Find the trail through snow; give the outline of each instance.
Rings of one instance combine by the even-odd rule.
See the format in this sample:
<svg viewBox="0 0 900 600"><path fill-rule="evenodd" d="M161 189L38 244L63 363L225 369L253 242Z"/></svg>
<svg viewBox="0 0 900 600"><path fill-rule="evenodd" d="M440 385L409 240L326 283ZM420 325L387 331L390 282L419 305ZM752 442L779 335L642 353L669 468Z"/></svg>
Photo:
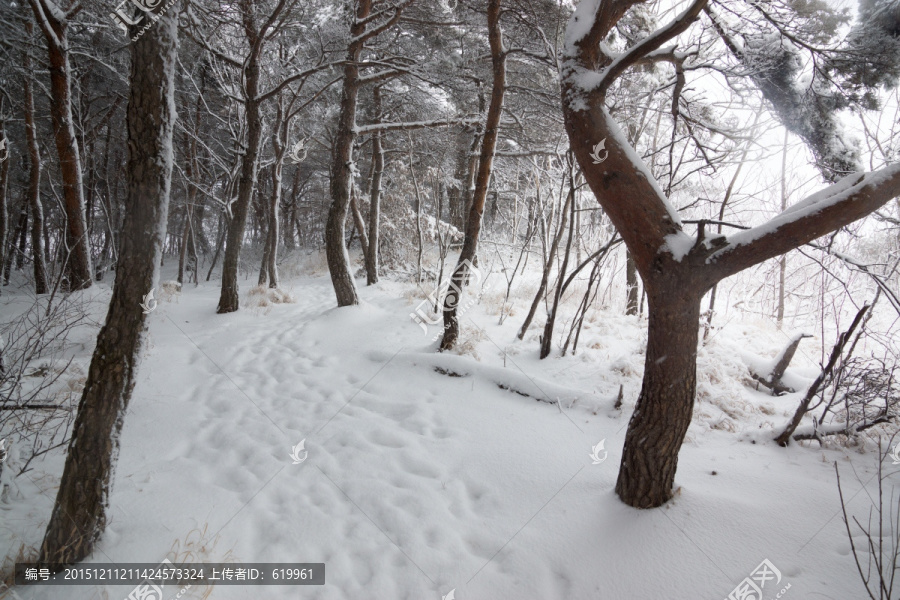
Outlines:
<svg viewBox="0 0 900 600"><path fill-rule="evenodd" d="M846 493L861 516L869 504L844 451L775 447L770 429L748 428L737 434L693 424L679 461L677 497L664 508L639 512L619 503L613 492L626 427L639 379L628 367L641 337L638 321L609 322L612 334L625 331L619 349L587 350L579 357L538 362L534 341L515 342L516 319L503 324L473 309L465 316L484 328L480 363L469 356L438 355L408 316L409 306L398 298L402 286L388 282L362 290L363 306L335 309L328 277L294 280L294 303L215 316L216 285L188 288L173 302L162 302L151 317L149 341L123 432L108 529L91 562L159 562L194 530L206 530L205 547L194 546L200 561L325 562L326 586L213 587L210 599L439 599L453 588L457 599L580 599L723 598L765 558L778 567L783 581L766 598L790 583L785 599L862 597L840 517L831 462L841 463ZM0 542L38 544L56 489L51 477L36 473L21 485L20 498L0 515ZM17 588L22 599L82 600L127 598L130 586L46 587ZM872 486L874 457L855 454L853 469ZM628 375L625 411L612 409L619 381ZM592 464L591 448L603 439L609 456L600 464ZM291 449L303 439L309 458L292 465ZM41 466L47 473L61 473L61 455ZM771 418L780 424L793 401ZM192 589L183 598L202 598L202 589Z"/></svg>

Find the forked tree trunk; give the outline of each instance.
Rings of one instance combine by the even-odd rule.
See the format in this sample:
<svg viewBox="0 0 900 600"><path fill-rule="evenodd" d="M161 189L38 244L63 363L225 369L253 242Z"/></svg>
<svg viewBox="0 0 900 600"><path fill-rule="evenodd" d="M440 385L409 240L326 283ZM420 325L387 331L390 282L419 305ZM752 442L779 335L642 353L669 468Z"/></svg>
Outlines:
<svg viewBox="0 0 900 600"><path fill-rule="evenodd" d="M174 114L174 76L177 51L177 7L171 7L132 46L130 94L127 111L127 128L129 155L126 169L128 184L122 240L117 264L115 284L105 325L100 331L74 425L65 466L56 500L39 555L39 563L57 573L63 564L71 564L86 558L105 529L109 494L119 445L119 436L136 377L146 326L141 304L142 298L156 283L166 226L171 179Z"/></svg>
<svg viewBox="0 0 900 600"><path fill-rule="evenodd" d="M701 295L685 293L685 288L674 279L668 284L661 284L659 290L648 289L649 326L647 347L641 392L628 428L615 492L626 503L637 508L649 508L661 505L671 497L679 450L691 420L696 386L696 359Z"/></svg>
<svg viewBox="0 0 900 600"><path fill-rule="evenodd" d="M57 6L45 0L29 0L36 19L44 34L49 52L50 90L50 107L63 187L63 205L65 209L67 224L65 240L68 251L66 262L67 287L72 290L85 289L92 285L92 273L89 238L85 223L85 217L81 159L77 142L71 104L71 71L68 54L67 28L69 23Z"/></svg>
<svg viewBox="0 0 900 600"><path fill-rule="evenodd" d="M489 0L487 10L489 40L491 51L493 79L491 100L486 118L478 169L471 205L466 222L465 237L457 265L452 275L451 284L444 300L443 315L444 331L440 347L441 352L454 348L459 335L458 307L461 297L461 291L468 281L469 265L475 263L484 207L492 171L492 165L503 107L506 77L506 55L503 45L503 36L500 24L501 8L501 0Z"/></svg>

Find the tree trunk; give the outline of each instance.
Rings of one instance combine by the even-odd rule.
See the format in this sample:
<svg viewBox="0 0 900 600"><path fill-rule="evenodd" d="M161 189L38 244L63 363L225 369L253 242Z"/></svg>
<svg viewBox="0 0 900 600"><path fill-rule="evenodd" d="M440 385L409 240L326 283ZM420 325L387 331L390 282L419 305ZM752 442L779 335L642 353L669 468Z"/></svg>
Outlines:
<svg viewBox="0 0 900 600"><path fill-rule="evenodd" d="M8 244L9 215L7 205L8 174L9 172L9 148L7 147L5 153L5 157L0 164L0 269L4 269L9 251ZM0 140L6 140L5 133L5 122L0 119ZM3 99L0 97L0 114L2 114L3 106Z"/></svg>
<svg viewBox="0 0 900 600"><path fill-rule="evenodd" d="M51 6L48 0L29 0L36 18L44 33L49 53L50 89L50 107L63 187L63 200L67 223L65 240L68 252L66 267L67 287L72 290L85 289L92 285L92 271L88 232L86 228L81 161L79 148L77 142L71 104L71 70L68 56L67 21L56 17L62 14L55 5Z"/></svg>
<svg viewBox="0 0 900 600"><path fill-rule="evenodd" d="M637 270L635 262L630 253L626 251L626 280L627 292L626 315L637 315L638 311L639 296Z"/></svg>
<svg viewBox="0 0 900 600"><path fill-rule="evenodd" d="M116 280L105 325L100 331L79 407L56 501L40 552L39 563L56 573L65 564L75 563L87 557L104 531L107 518L106 511L124 416L134 385L146 328L146 317L141 308L142 297L152 288L157 280L167 218L171 177L174 121L174 78L177 49L177 7L172 7L132 45L131 85L127 113L127 128L129 155L127 166L128 191L121 247L116 270Z"/></svg>
<svg viewBox="0 0 900 600"><path fill-rule="evenodd" d="M365 250L366 254L367 285L373 285L378 282L378 252L380 240L380 207L382 178L384 169L384 156L382 144L382 135L381 131L376 131L372 138L372 175L370 191L369 226L368 246ZM380 87L375 87L373 91L373 108L376 123L380 122L381 114L381 102Z"/></svg>
<svg viewBox="0 0 900 600"><path fill-rule="evenodd" d="M243 16L245 33L252 48L246 60L243 75L245 86L245 98L244 103L247 122L247 138L245 150L242 158L241 171L238 188L238 196L232 207L232 217L229 223L223 262L221 295L216 313L222 314L237 311L239 307L238 269L249 208L257 183L259 154L262 129L259 99L258 101L260 71L259 66L260 42L254 16L254 9L249 0L241 0L240 5Z"/></svg>
<svg viewBox="0 0 900 600"><path fill-rule="evenodd" d="M686 293L692 289L677 278L669 278L656 289L647 288L649 315L648 339L641 393L628 427L616 489L623 502L637 508L649 508L659 506L670 499L677 465L678 454L691 419L696 386L696 359L701 295Z"/></svg>
<svg viewBox="0 0 900 600"><path fill-rule="evenodd" d="M330 188L332 202L328 214L325 231L326 256L338 306L355 305L359 303L355 283L350 270L350 260L345 244L345 231L346 219L351 200L353 181L353 148L356 138L356 115L359 86L359 68L356 64L364 44L363 34L366 28L365 20L371 12L372 0L359 0L355 19L350 29L351 42L348 47L347 58L344 69L340 111L333 151Z"/></svg>
<svg viewBox="0 0 900 600"><path fill-rule="evenodd" d="M440 347L441 352L454 348L459 335L459 326L457 310L462 289L467 283L469 270L468 266L475 263L484 207L490 181L494 154L503 107L506 77L506 55L503 46L503 37L500 22L501 11L500 6L502 0L488 0L487 17L492 63L493 80L490 106L487 113L475 188L466 224L465 238L458 262L452 276L452 282L445 297L443 317L444 323L444 332Z"/></svg>

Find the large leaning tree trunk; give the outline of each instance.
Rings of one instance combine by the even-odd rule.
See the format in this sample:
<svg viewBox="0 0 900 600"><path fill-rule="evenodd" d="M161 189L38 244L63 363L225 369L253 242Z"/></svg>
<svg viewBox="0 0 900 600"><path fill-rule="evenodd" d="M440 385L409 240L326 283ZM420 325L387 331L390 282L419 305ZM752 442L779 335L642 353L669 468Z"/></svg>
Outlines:
<svg viewBox="0 0 900 600"><path fill-rule="evenodd" d="M649 336L641 391L628 428L616 489L623 502L640 509L660 506L671 497L679 451L691 419L695 391L697 346L701 297L719 280L780 255L869 214L900 194L900 165L892 165L873 172L852 174L784 211L767 223L728 237L708 231L701 221L696 236L689 236L648 168L640 159L606 109L606 95L613 81L633 66L650 62L682 60L670 43L697 19L708 0L696 0L681 15L615 57L605 52L602 42L635 1L582 0L570 20L561 75L564 118L570 142L589 186L625 241L646 290L649 312ZM596 161L598 144L604 140L608 154Z"/></svg>
<svg viewBox="0 0 900 600"><path fill-rule="evenodd" d="M488 33L491 55L493 80L491 98L487 113L474 192L466 221L464 241L457 264L452 275L451 284L445 296L443 311L444 331L440 346L441 351L453 349L458 339L459 331L458 308L461 292L468 280L469 271L468 265L473 263L476 258L485 202L490 182L493 161L503 107L506 79L506 51L503 46L503 35L500 23L501 9L501 0L489 0L487 11Z"/></svg>
<svg viewBox="0 0 900 600"><path fill-rule="evenodd" d="M65 239L68 252L65 268L68 290L84 289L92 286L92 271L88 232L86 227L81 158L77 141L71 104L71 72L67 33L69 20L84 7L80 2L70 2L67 8L58 6L50 0L28 0L36 19L44 35L49 52L50 90L50 107L63 187L63 203L67 223Z"/></svg>
<svg viewBox="0 0 900 600"><path fill-rule="evenodd" d="M57 497L40 552L39 562L57 572L61 565L74 563L88 556L105 528L108 499L119 445L119 436L136 377L138 362L145 337L146 317L141 307L142 298L155 285L165 236L171 182L173 133L175 120L174 79L177 51L177 6L171 6L132 46L130 94L127 111L128 160L127 165L127 194L115 283L106 322L99 335L76 418Z"/></svg>

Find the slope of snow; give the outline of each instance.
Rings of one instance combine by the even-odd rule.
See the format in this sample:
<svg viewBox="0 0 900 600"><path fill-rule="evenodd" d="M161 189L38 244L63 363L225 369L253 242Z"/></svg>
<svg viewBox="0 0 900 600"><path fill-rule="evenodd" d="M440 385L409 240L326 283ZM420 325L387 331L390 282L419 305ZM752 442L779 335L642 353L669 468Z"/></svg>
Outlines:
<svg viewBox="0 0 900 600"><path fill-rule="evenodd" d="M479 356L439 355L408 316L411 307L399 296L410 287L390 282L360 289L362 306L336 309L328 276L293 280L292 303L216 316L217 285L190 286L151 314L149 342L123 432L107 531L90 562L157 562L185 547L193 534L198 561L326 562L326 586L213 587L209 599L440 599L454 589L457 600L522 598L565 599L723 598L766 558L782 572L781 586L792 584L785 598L850 598L863 596L841 520L832 463L839 462L852 511L864 518L870 502L851 472L872 486L876 454L795 446L782 450L770 440L796 406L796 396L773 398L741 386L741 352L756 333L735 327L700 350L696 414L680 457L676 497L661 509L641 511L624 506L613 493L627 423L639 389L646 322L612 313L587 323L576 356L537 360L537 323L522 342L514 339L522 314L499 325L483 304L466 313L464 333L475 339ZM64 458L57 452L17 479L19 489L0 511L0 552L39 545L55 494ZM21 599L80 600L127 597L131 586L37 587L16 588ZM292 465L291 449L305 439L306 461ZM593 465L591 449L603 439L609 456ZM624 408L613 409L620 383L624 388ZM765 351L774 357L783 342L775 341ZM181 598L204 597L198 587ZM803 375L815 375L808 360Z"/></svg>

